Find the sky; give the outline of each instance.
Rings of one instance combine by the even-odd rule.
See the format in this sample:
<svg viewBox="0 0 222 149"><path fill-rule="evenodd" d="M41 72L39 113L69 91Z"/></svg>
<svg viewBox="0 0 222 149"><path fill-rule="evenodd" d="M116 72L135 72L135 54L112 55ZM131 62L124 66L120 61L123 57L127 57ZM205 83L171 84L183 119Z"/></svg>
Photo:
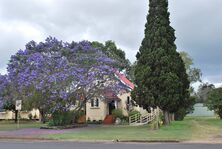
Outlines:
<svg viewBox="0 0 222 149"><path fill-rule="evenodd" d="M135 56L139 48L144 37L144 26L146 22L146 16L148 12L148 0L0 0L0 73L5 75L7 64L11 55L15 54L20 49L24 49L26 43L32 40L38 42L43 41L49 36L55 37L64 41L79 41L84 40L105 42L107 40L114 40L118 47L125 51L128 59L132 62L136 60ZM169 0L169 10L171 14L170 18L172 27L176 30L176 42L178 51L187 51L193 59L195 66L201 69L203 74L202 81L212 83L218 86L222 85L222 48L222 15L222 0Z"/></svg>

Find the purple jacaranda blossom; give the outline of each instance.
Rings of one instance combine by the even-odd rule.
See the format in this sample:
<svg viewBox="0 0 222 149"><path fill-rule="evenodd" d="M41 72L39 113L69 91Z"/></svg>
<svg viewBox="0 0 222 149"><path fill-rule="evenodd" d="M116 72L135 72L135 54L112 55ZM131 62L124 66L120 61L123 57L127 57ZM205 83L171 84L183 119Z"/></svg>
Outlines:
<svg viewBox="0 0 222 149"><path fill-rule="evenodd" d="M60 41L55 38L50 37L44 42L37 43L32 41L27 44L25 50L19 50L16 54L12 56L8 65L8 78L14 85L20 94L28 100L36 96L38 97L37 102L40 109L43 106L48 108L46 109L52 112L58 110L67 110L78 101L83 104L94 96L101 96L101 94L106 88L110 88L117 92L119 87L119 82L116 78L114 73L116 62L101 51L92 47L90 42L86 41L68 43Z"/></svg>
<svg viewBox="0 0 222 149"><path fill-rule="evenodd" d="M0 110L3 106L3 97L2 97L4 93L5 87L7 83L7 80L5 76L0 74Z"/></svg>
<svg viewBox="0 0 222 149"><path fill-rule="evenodd" d="M8 83L8 80L7 75L1 75L0 73L0 108L2 108L4 100L3 102L4 97L3 99Z"/></svg>

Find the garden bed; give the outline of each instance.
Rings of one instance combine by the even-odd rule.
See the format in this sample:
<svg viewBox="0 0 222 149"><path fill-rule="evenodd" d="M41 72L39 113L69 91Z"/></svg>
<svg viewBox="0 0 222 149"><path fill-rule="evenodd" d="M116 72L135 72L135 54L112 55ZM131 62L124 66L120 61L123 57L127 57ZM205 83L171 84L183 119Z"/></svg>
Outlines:
<svg viewBox="0 0 222 149"><path fill-rule="evenodd" d="M39 128L42 129L57 129L55 130L62 129L68 129L79 128L86 127L89 125L87 124L73 124L73 125L59 126L43 126Z"/></svg>

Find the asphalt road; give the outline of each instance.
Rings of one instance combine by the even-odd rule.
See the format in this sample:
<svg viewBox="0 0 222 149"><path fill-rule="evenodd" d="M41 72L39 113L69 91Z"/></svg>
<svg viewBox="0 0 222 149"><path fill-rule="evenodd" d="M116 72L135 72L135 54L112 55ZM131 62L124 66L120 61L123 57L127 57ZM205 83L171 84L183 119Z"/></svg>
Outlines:
<svg viewBox="0 0 222 149"><path fill-rule="evenodd" d="M24 142L0 141L0 149L222 149L222 144L168 144L170 143L164 144L137 144L129 143L131 144L123 143L83 143L63 142Z"/></svg>

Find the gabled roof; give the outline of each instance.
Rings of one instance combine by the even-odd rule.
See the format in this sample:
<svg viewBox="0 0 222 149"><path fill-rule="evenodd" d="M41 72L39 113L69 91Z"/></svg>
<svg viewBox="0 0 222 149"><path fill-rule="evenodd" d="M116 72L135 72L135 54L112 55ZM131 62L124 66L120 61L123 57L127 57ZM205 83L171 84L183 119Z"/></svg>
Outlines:
<svg viewBox="0 0 222 149"><path fill-rule="evenodd" d="M120 73L121 72L117 71L115 73L116 75L122 83L128 87L133 90L135 86L131 81L127 79L125 75Z"/></svg>
<svg viewBox="0 0 222 149"><path fill-rule="evenodd" d="M115 92L110 89L106 89L104 92L104 96L107 101L117 100L118 102L120 100L118 96L117 96Z"/></svg>

